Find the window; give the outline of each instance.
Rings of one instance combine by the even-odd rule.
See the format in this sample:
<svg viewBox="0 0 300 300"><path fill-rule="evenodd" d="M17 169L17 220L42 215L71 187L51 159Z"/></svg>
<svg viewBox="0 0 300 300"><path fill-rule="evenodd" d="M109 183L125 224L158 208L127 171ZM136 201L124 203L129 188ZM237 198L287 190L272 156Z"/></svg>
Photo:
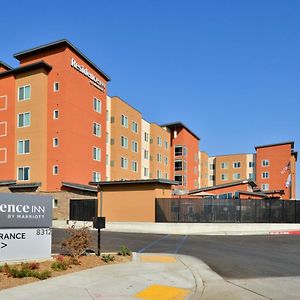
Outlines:
<svg viewBox="0 0 300 300"><path fill-rule="evenodd" d="M178 171L183 170L183 161L181 160L175 160L175 171Z"/></svg>
<svg viewBox="0 0 300 300"><path fill-rule="evenodd" d="M241 165L240 162L234 162L233 164L233 168L240 168Z"/></svg>
<svg viewBox="0 0 300 300"><path fill-rule="evenodd" d="M138 143L136 141L132 141L131 148L132 148L132 152L133 152L137 153L138 151Z"/></svg>
<svg viewBox="0 0 300 300"><path fill-rule="evenodd" d="M26 86L19 87L18 92L18 101L22 101L30 99L31 89L30 85L26 85Z"/></svg>
<svg viewBox="0 0 300 300"><path fill-rule="evenodd" d="M138 165L136 161L131 161L131 167L132 171L137 172L138 170Z"/></svg>
<svg viewBox="0 0 300 300"><path fill-rule="evenodd" d="M178 185L182 185L183 181L183 178L182 177L184 176L180 175L175 175L175 181L176 181L180 184Z"/></svg>
<svg viewBox="0 0 300 300"><path fill-rule="evenodd" d="M269 160L264 159L263 161L262 159L262 166L265 167L269 166Z"/></svg>
<svg viewBox="0 0 300 300"><path fill-rule="evenodd" d="M249 168L254 168L255 167L255 163L253 162L249 162Z"/></svg>
<svg viewBox="0 0 300 300"><path fill-rule="evenodd" d="M262 172L262 178L265 179L269 178L269 172Z"/></svg>
<svg viewBox="0 0 300 300"><path fill-rule="evenodd" d="M57 208L58 206L58 200L57 199L53 199L53 208Z"/></svg>
<svg viewBox="0 0 300 300"><path fill-rule="evenodd" d="M128 128L128 117L124 115L121 115L121 125L127 128Z"/></svg>
<svg viewBox="0 0 300 300"><path fill-rule="evenodd" d="M21 181L26 181L30 180L30 167L19 167L18 170L18 180Z"/></svg>
<svg viewBox="0 0 300 300"><path fill-rule="evenodd" d="M144 135L144 141L148 142L149 140L149 134L145 132Z"/></svg>
<svg viewBox="0 0 300 300"><path fill-rule="evenodd" d="M160 146L162 146L162 138L161 137L157 137L157 144Z"/></svg>
<svg viewBox="0 0 300 300"><path fill-rule="evenodd" d="M128 146L128 138L124 136L121 136L121 147L126 148L127 150Z"/></svg>
<svg viewBox="0 0 300 300"><path fill-rule="evenodd" d="M101 180L101 173L96 171L93 171L92 174L92 181L96 182L100 182Z"/></svg>
<svg viewBox="0 0 300 300"><path fill-rule="evenodd" d="M233 175L233 179L236 180L242 179L241 178L241 177L240 173L234 173Z"/></svg>
<svg viewBox="0 0 300 300"><path fill-rule="evenodd" d="M164 146L167 151L168 148L168 141L164 140Z"/></svg>
<svg viewBox="0 0 300 300"><path fill-rule="evenodd" d="M209 175L209 179L210 181L214 181L215 180L215 176L213 175Z"/></svg>
<svg viewBox="0 0 300 300"><path fill-rule="evenodd" d="M181 146L175 146L175 156L182 156L183 154L183 147Z"/></svg>
<svg viewBox="0 0 300 300"><path fill-rule="evenodd" d="M157 170L157 178L162 178L162 174L161 170Z"/></svg>
<svg viewBox="0 0 300 300"><path fill-rule="evenodd" d="M166 155L164 158L164 163L167 167L168 163L168 157Z"/></svg>
<svg viewBox="0 0 300 300"><path fill-rule="evenodd" d="M59 169L57 165L54 165L53 168L53 175L58 175L59 171Z"/></svg>
<svg viewBox="0 0 300 300"><path fill-rule="evenodd" d="M54 90L54 92L58 92L59 90L59 82L54 82L53 88Z"/></svg>
<svg viewBox="0 0 300 300"><path fill-rule="evenodd" d="M58 137L54 137L56 138L53 138L53 147L58 147L59 145L59 141Z"/></svg>
<svg viewBox="0 0 300 300"><path fill-rule="evenodd" d="M109 134L110 133L106 132L106 144L110 143L109 142Z"/></svg>
<svg viewBox="0 0 300 300"><path fill-rule="evenodd" d="M253 180L254 180L254 174L253 173L249 173L248 175L248 179Z"/></svg>
<svg viewBox="0 0 300 300"><path fill-rule="evenodd" d="M58 119L59 117L59 111L58 110L54 110L53 113L53 119Z"/></svg>
<svg viewBox="0 0 300 300"><path fill-rule="evenodd" d="M145 167L143 168L144 172L144 176L147 177L149 176L149 172L148 168Z"/></svg>
<svg viewBox="0 0 300 300"><path fill-rule="evenodd" d="M106 154L106 166L109 166L109 156L110 155Z"/></svg>
<svg viewBox="0 0 300 300"><path fill-rule="evenodd" d="M269 190L269 184L262 184L262 187L261 185L262 190Z"/></svg>
<svg viewBox="0 0 300 300"><path fill-rule="evenodd" d="M30 125L30 112L25 112L27 113L22 113L18 114L18 126L19 128L24 127L29 127Z"/></svg>
<svg viewBox="0 0 300 300"><path fill-rule="evenodd" d="M221 162L221 169L228 169L228 163L227 162L223 162L222 164Z"/></svg>
<svg viewBox="0 0 300 300"><path fill-rule="evenodd" d="M132 122L132 131L136 133L138 133L138 126L137 122L133 121Z"/></svg>
<svg viewBox="0 0 300 300"><path fill-rule="evenodd" d="M101 161L101 149L96 147L93 147L93 160L100 161Z"/></svg>
<svg viewBox="0 0 300 300"><path fill-rule="evenodd" d="M17 152L19 154L26 154L30 153L30 140L20 140L18 141Z"/></svg>
<svg viewBox="0 0 300 300"><path fill-rule="evenodd" d="M123 157L121 157L121 168L126 169L128 169L128 159Z"/></svg>
<svg viewBox="0 0 300 300"><path fill-rule="evenodd" d="M228 175L226 174L221 174L221 180L223 181L228 180Z"/></svg>
<svg viewBox="0 0 300 300"><path fill-rule="evenodd" d="M94 111L99 112L97 113L101 113L101 108L102 110L101 104L101 100L100 100L95 97L93 99L93 107Z"/></svg>
<svg viewBox="0 0 300 300"><path fill-rule="evenodd" d="M209 168L210 170L214 170L215 169L215 165L213 164L209 164Z"/></svg>
<svg viewBox="0 0 300 300"><path fill-rule="evenodd" d="M161 164L162 160L162 155L159 153L157 153L157 162L160 162Z"/></svg>
<svg viewBox="0 0 300 300"><path fill-rule="evenodd" d="M148 161L149 157L149 151L148 150L144 150L144 159L147 159Z"/></svg>
<svg viewBox="0 0 300 300"><path fill-rule="evenodd" d="M101 135L101 124L94 122L93 123L93 135L100 137Z"/></svg>

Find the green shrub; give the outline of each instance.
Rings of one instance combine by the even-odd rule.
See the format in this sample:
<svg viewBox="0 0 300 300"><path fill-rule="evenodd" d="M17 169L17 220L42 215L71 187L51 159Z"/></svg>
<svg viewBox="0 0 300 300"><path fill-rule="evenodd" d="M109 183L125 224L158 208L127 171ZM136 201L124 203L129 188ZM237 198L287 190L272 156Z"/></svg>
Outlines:
<svg viewBox="0 0 300 300"><path fill-rule="evenodd" d="M27 263L23 263L22 261L21 265L21 269L24 269L35 270L39 269L40 265L40 264L35 262Z"/></svg>
<svg viewBox="0 0 300 300"><path fill-rule="evenodd" d="M131 256L131 252L128 247L121 245L123 246L120 246L119 250L118 255L125 256Z"/></svg>
<svg viewBox="0 0 300 300"><path fill-rule="evenodd" d="M101 260L102 260L107 263L112 262L116 259L115 258L113 255L108 254L104 254L101 256Z"/></svg>
<svg viewBox="0 0 300 300"><path fill-rule="evenodd" d="M46 271L37 272L39 271L32 271L32 277L34 277L40 280L44 280L50 277L51 277L51 272L48 270L44 270Z"/></svg>
<svg viewBox="0 0 300 300"><path fill-rule="evenodd" d="M69 266L69 264L62 255L60 255L56 257L56 261L52 263L51 268L56 271L62 271L67 270L67 269Z"/></svg>

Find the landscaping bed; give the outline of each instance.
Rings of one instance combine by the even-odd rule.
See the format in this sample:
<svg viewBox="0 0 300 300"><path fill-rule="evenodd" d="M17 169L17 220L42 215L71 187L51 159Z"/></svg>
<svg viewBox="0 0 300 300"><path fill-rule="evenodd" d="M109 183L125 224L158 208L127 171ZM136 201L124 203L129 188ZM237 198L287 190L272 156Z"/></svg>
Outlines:
<svg viewBox="0 0 300 300"><path fill-rule="evenodd" d="M95 255L81 256L79 260L79 264L68 264L71 258L68 256L62 256L56 257L52 260L35 263L28 263L22 265L28 268L32 271L47 275L48 272L42 273L45 271L50 271L50 278L84 270L95 267L100 266L111 264L122 263L126 262L131 261L131 256L124 256L113 254L114 260L108 260L108 262L102 261L103 258ZM40 279L33 277L14 278L11 274L6 273L4 265L2 265L0 275L0 290L1 290L33 282L41 280ZM52 269L52 265L57 261L65 261L67 265L66 270L57 271ZM20 264L8 264L9 268L14 269L21 270L23 266ZM31 269L32 267L35 269Z"/></svg>

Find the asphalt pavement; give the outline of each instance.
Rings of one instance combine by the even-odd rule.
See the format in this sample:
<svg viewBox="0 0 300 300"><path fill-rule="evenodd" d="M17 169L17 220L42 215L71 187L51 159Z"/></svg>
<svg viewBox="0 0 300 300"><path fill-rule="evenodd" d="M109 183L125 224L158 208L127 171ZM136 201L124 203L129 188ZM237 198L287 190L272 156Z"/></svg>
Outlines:
<svg viewBox="0 0 300 300"><path fill-rule="evenodd" d="M198 236L148 234L127 233L101 232L101 252L116 252L121 244L138 253L150 253L181 254L194 257L206 263L210 268L221 276L226 279L243 279L273 277L287 277L300 276L300 235L258 236ZM53 229L53 253L57 253L61 251L60 244L65 235L64 229ZM93 231L94 240L93 249L96 249L96 232Z"/></svg>

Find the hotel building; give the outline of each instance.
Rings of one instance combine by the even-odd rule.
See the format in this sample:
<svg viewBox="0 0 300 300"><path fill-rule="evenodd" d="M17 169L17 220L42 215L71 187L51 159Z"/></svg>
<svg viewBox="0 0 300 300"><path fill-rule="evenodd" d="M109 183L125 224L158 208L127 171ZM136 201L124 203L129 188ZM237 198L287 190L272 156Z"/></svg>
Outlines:
<svg viewBox="0 0 300 300"><path fill-rule="evenodd" d="M91 181L106 181L152 179L166 179L175 180L180 184L172 189L175 194L184 194L192 190L230 184L246 180L255 181L255 187L265 192L280 191L283 199L295 198L296 167L297 154L294 150L294 142L282 143L255 147L256 154L236 154L217 156L210 156L205 152L199 150L199 137L183 123L177 122L160 125L146 121L138 110L119 97L108 97L107 85L111 78L66 39L55 42L17 53L13 56L21 63L18 67L13 68L0 61L0 185L10 185L26 187L43 192L61 191L64 182L86 185Z"/></svg>

